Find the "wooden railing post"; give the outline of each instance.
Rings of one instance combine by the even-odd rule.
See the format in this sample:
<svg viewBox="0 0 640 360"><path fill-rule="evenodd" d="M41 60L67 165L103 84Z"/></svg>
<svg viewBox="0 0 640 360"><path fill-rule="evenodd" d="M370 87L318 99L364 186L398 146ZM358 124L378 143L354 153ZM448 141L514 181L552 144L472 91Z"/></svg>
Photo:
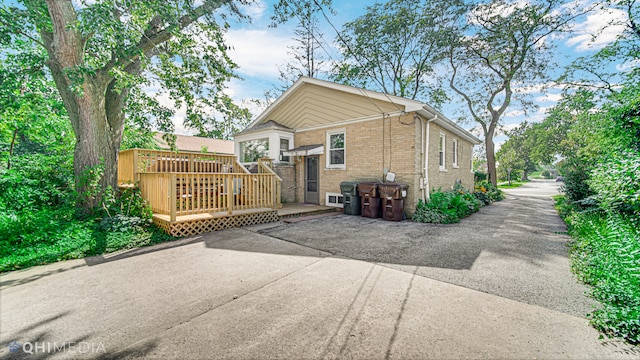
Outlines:
<svg viewBox="0 0 640 360"><path fill-rule="evenodd" d="M170 208L170 221L175 223L176 219L176 209L177 205L176 201L177 191L177 185L176 174L171 174L170 177L169 188L167 192L168 192Z"/></svg>
<svg viewBox="0 0 640 360"><path fill-rule="evenodd" d="M234 206L234 190L235 192L233 179L230 175L226 177L226 182L225 186L226 186L227 197L228 213L232 214Z"/></svg>

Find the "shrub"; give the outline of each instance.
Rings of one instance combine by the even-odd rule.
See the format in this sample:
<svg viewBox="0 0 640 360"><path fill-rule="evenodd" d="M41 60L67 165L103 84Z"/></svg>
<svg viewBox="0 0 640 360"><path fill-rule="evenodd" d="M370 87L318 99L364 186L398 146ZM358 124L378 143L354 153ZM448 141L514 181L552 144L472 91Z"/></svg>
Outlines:
<svg viewBox="0 0 640 360"><path fill-rule="evenodd" d="M591 313L591 321L597 329L610 336L620 337L633 344L640 344L640 240L640 233L634 218L614 214L574 212L566 217L573 240L571 247L572 266L579 279L592 287L591 295L604 306Z"/></svg>
<svg viewBox="0 0 640 360"><path fill-rule="evenodd" d="M549 170L546 169L541 172L541 176L546 179L550 179L551 175L549 171Z"/></svg>
<svg viewBox="0 0 640 360"><path fill-rule="evenodd" d="M474 193L481 193L486 194L484 195L476 195L476 198L481 201L486 205L490 204L492 202L496 201L500 201L504 199L504 193L499 189L491 183L487 181L481 181L476 183ZM484 201L485 195L488 199L488 203Z"/></svg>
<svg viewBox="0 0 640 360"><path fill-rule="evenodd" d="M485 173L477 171L475 171L474 174L474 182L477 183L482 181L486 181L488 179L488 175Z"/></svg>
<svg viewBox="0 0 640 360"><path fill-rule="evenodd" d="M640 156L636 154L626 153L621 156L617 156L597 167L591 174L591 179L586 182L595 193L594 197L605 211L613 211L631 214L640 215Z"/></svg>
<svg viewBox="0 0 640 360"><path fill-rule="evenodd" d="M589 178L589 173L586 167L582 166L580 166L565 170L564 182L559 190L564 193L569 201L576 202L588 198L594 194L587 182Z"/></svg>
<svg viewBox="0 0 640 360"><path fill-rule="evenodd" d="M460 186L458 184L453 190L444 192L442 190L432 191L428 202L418 201L413 220L417 222L446 224L457 223L463 218L479 210L482 204L474 195L470 193Z"/></svg>

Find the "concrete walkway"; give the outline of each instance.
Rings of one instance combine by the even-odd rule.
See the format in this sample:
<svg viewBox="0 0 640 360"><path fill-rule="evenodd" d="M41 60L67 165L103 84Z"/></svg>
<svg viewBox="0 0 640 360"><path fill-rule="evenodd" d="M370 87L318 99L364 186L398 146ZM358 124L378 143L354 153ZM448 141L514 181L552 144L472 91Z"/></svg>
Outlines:
<svg viewBox="0 0 640 360"><path fill-rule="evenodd" d="M640 351L615 341L602 342L583 316L591 305L570 274L565 245L568 239L546 192L552 193L555 183L532 183L457 225L434 225L386 222L343 215L321 218L293 224L272 224L219 232L108 256L54 264L1 275L0 284L0 358L144 358L208 359L212 358L267 359L355 358L359 359L508 358L639 359ZM17 352L9 352L9 343L19 347Z"/></svg>

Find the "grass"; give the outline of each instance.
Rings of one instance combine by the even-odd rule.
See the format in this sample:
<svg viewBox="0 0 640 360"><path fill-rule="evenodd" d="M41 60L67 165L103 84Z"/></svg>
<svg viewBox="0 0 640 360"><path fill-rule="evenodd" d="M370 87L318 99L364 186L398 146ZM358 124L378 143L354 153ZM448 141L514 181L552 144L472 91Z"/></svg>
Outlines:
<svg viewBox="0 0 640 360"><path fill-rule="evenodd" d="M516 181L512 181L510 186L508 182L506 182L498 184L498 188L503 189L509 189L521 187L524 183L522 182Z"/></svg>
<svg viewBox="0 0 640 360"><path fill-rule="evenodd" d="M151 224L124 225L107 230L101 227L100 218L92 218L81 220L75 217L73 208L65 207L56 209L46 209L17 213L4 213L0 215L0 232L3 238L0 242L0 272L4 272L71 259L75 259L107 253L120 250L151 245L174 239Z"/></svg>

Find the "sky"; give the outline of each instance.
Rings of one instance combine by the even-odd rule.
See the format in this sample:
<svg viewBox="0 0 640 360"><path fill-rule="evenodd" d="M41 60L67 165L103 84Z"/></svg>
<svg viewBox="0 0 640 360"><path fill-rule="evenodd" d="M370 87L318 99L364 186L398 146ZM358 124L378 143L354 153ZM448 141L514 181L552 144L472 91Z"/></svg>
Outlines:
<svg viewBox="0 0 640 360"><path fill-rule="evenodd" d="M252 22L232 23L226 35L227 44L231 47L229 55L239 66L237 73L243 80L234 79L230 82L227 92L237 103L247 104L247 99L257 99L264 100L264 92L280 84L278 66L287 63L290 57L288 47L294 44L293 33L296 23L295 18L287 24L274 28L270 26L274 3L278 0L256 0L256 4L244 9L244 12L252 18ZM584 17L575 25L573 34L558 39L558 58L561 65L569 64L575 58L588 55L615 40L616 36L623 30L619 27L612 27L603 32L598 31L611 20L623 18L623 14L616 12L598 12ZM333 27L340 31L344 23L364 14L367 6L373 1L354 0L346 1L335 0L333 7L335 14L327 13L330 23L319 15L324 50L322 54L325 58L340 59L334 42L336 32ZM525 91L531 92L532 99L538 106L537 111L525 115L516 107L509 108L503 119L504 129L508 130L514 128L524 120L531 122L537 122L544 119L546 110L553 106L560 98L560 88L556 86L540 92L541 85ZM175 116L176 132L182 134L195 134L181 125L183 113L179 111ZM255 117L262 109L252 105L248 106ZM495 138L498 146L507 139L502 135ZM445 106L441 111L448 117L455 118ZM461 124L464 128L472 130L474 124Z"/></svg>

